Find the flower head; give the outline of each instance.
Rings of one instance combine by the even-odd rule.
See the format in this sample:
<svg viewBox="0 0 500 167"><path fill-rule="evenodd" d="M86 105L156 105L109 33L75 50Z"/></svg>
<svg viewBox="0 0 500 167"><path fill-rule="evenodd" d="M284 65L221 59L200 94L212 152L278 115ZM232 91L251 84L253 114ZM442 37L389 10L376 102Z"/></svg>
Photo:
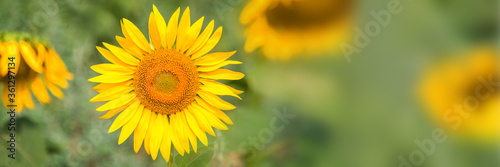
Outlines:
<svg viewBox="0 0 500 167"><path fill-rule="evenodd" d="M420 86L419 92L423 101L429 109L431 115L441 124L445 127L474 140L491 141L496 141L500 136L500 126L497 125L500 121L500 94L498 90L500 87L499 82L499 54L492 48L485 47L473 51L467 54L462 58L449 61L441 65L431 69L425 76Z"/></svg>
<svg viewBox="0 0 500 167"><path fill-rule="evenodd" d="M34 109L34 103L31 94L31 92L40 103L49 103L51 99L48 93L49 91L58 98L62 99L64 95L60 88L67 88L68 84L67 80L72 80L73 76L67 69L64 63L54 49L37 38L27 34L21 33L3 33L0 38L0 72L2 88L2 102L5 108L9 104L17 105L16 111L20 112L26 107L30 109ZM14 76L15 85L14 102L9 97L9 84L9 76Z"/></svg>
<svg viewBox="0 0 500 167"><path fill-rule="evenodd" d="M242 12L240 18L241 24L249 26L245 33L247 39L245 45L245 51L251 52L261 47L265 56L272 59L286 60L300 53L304 52L313 54L328 50L349 37L351 29L353 1L349 0L345 1L333 0L251 0L245 7Z"/></svg>
<svg viewBox="0 0 500 167"><path fill-rule="evenodd" d="M149 21L149 43L143 34L133 23L126 19L121 22L122 30L124 37L117 36L116 38L121 47L119 47L104 43L105 48L97 47L99 51L110 63L95 65L90 68L102 75L89 79L89 81L101 83L93 88L100 93L89 101L93 102L104 101L109 101L98 108L97 111L109 111L100 118L107 119L119 114L111 126L109 132L122 128L118 143L122 143L133 133L134 149L137 153L143 142L146 152L156 159L159 150L165 160L169 160L172 144L181 155L191 152L189 142L196 153L198 138L204 145L208 143L206 133L215 136L212 126L218 129L227 130L226 124L232 124L231 120L222 110L231 110L236 107L221 99L216 95L230 95L238 98L242 92L214 80L239 80L245 76L241 73L219 68L231 64L240 64L242 62L226 60L236 52L216 52L207 54L218 42L222 34L222 27L217 28L214 33L214 20L202 31L203 17L191 25L189 7L184 11L179 23L180 8L176 10L167 23L156 7L153 4L153 10L150 14Z"/></svg>

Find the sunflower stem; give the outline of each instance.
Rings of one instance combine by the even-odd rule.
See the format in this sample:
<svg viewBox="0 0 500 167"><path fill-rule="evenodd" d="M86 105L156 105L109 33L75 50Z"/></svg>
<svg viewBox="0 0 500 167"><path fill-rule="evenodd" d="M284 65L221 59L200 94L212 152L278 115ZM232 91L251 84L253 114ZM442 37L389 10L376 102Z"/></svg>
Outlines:
<svg viewBox="0 0 500 167"><path fill-rule="evenodd" d="M168 167L174 167L175 166L174 161L174 149L172 148L170 152L169 162L168 163Z"/></svg>

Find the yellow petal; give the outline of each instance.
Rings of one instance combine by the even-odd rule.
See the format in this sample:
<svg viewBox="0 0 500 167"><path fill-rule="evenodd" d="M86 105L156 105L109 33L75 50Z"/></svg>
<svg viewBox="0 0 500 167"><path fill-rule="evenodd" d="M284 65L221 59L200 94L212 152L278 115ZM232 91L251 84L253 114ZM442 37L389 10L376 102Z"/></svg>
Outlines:
<svg viewBox="0 0 500 167"><path fill-rule="evenodd" d="M220 68L221 67L223 67L230 64L241 64L243 63L238 61L234 61L228 60L230 61L226 61L216 64L217 65L206 66L202 66L197 68L198 71L202 72L206 72L213 71Z"/></svg>
<svg viewBox="0 0 500 167"><path fill-rule="evenodd" d="M129 107L122 111L114 121L110 128L109 129L108 133L114 132L115 131L121 127L131 119L139 109L141 105L139 100L137 100L133 102ZM141 110L142 112L142 109Z"/></svg>
<svg viewBox="0 0 500 167"><path fill-rule="evenodd" d="M167 32L166 32L167 48L172 48L176 40L177 35L178 23L180 11L180 6L174 13L171 17L168 23Z"/></svg>
<svg viewBox="0 0 500 167"><path fill-rule="evenodd" d="M167 26L165 21L163 17L154 4L153 7L153 11L155 18L155 22L157 26L157 30L158 30L161 41L161 47L162 45L165 49L167 46L167 42L166 38L167 32Z"/></svg>
<svg viewBox="0 0 500 167"><path fill-rule="evenodd" d="M176 50L180 52L181 46L185 45L186 35L187 32L190 27L191 24L190 19L190 12L189 7L187 7L183 14L179 23L179 26L177 32L177 37Z"/></svg>
<svg viewBox="0 0 500 167"><path fill-rule="evenodd" d="M208 83L208 82L201 86L200 85L200 89L212 93L216 95L229 95L235 97L236 97L241 100L243 100L242 99L228 88L224 86L216 84Z"/></svg>
<svg viewBox="0 0 500 167"><path fill-rule="evenodd" d="M69 72L68 71L64 63L57 53L52 49L49 49L48 52L48 57L46 57L46 61L51 58L51 63L47 63L47 61L46 64L50 64L52 65L50 66L55 68L55 72L63 82L64 81L66 80L64 79L71 80L73 79L73 75ZM57 84L63 87L66 87L59 84Z"/></svg>
<svg viewBox="0 0 500 167"><path fill-rule="evenodd" d="M5 64L1 66L0 67L0 74L1 74L0 76L2 77L6 75L8 71L8 65L7 67L8 59L8 55L6 50L8 49L6 45L6 44L0 42L0 64Z"/></svg>
<svg viewBox="0 0 500 167"><path fill-rule="evenodd" d="M56 73L57 74L51 73L45 73L45 77L48 81L53 83L54 84L63 88L67 88L68 87L68 83L67 80L66 80Z"/></svg>
<svg viewBox="0 0 500 167"><path fill-rule="evenodd" d="M121 29L123 34L125 38L133 42L132 39L132 38L127 31L125 26L122 19L121 21L120 19Z"/></svg>
<svg viewBox="0 0 500 167"><path fill-rule="evenodd" d="M34 50L29 43L25 41L21 41L19 45L19 49L23 58L24 62L33 70L38 73L42 73L42 69L40 65L36 60L36 54Z"/></svg>
<svg viewBox="0 0 500 167"><path fill-rule="evenodd" d="M150 124L150 119L155 113L146 108L144 108L142 116L140 121L134 132L134 151L137 153L139 150L141 146L147 131L149 127L148 125Z"/></svg>
<svg viewBox="0 0 500 167"><path fill-rule="evenodd" d="M211 84L219 85L223 86L229 89L234 93L236 94L240 94L244 92L243 91L237 90L231 87L226 85L213 80L205 79L199 79L199 81L203 84L209 84L213 85Z"/></svg>
<svg viewBox="0 0 500 167"><path fill-rule="evenodd" d="M98 73L108 75L125 75L132 74L134 73L134 69L127 67L119 65L114 64L104 63L105 64L100 64L91 66L91 69Z"/></svg>
<svg viewBox="0 0 500 167"><path fill-rule="evenodd" d="M116 83L123 82L129 80L133 78L133 75L99 75L101 76L94 77L89 79L88 81L92 82L109 83Z"/></svg>
<svg viewBox="0 0 500 167"><path fill-rule="evenodd" d="M15 99L15 103L16 103L18 108L15 110L19 110L20 113L22 110L25 106L25 99L24 97L26 96L24 92L24 90L20 84L17 84L16 87L16 92L17 98Z"/></svg>
<svg viewBox="0 0 500 167"><path fill-rule="evenodd" d="M242 73L229 70L225 69L219 69L209 72L202 73L199 75L201 79L202 78L214 79L227 80L238 80L244 77L244 74Z"/></svg>
<svg viewBox="0 0 500 167"><path fill-rule="evenodd" d="M51 93L55 96L60 99L62 99L64 96L63 92L54 84L50 82L45 82L45 84ZM47 80L46 78L43 80Z"/></svg>
<svg viewBox="0 0 500 167"><path fill-rule="evenodd" d="M187 125L183 124L182 118L181 118L179 113L176 113L174 117L175 121L175 126L174 128L177 133L176 133L179 139L179 141L184 150L189 154L190 152L190 150L188 138L185 132L187 131L185 130Z"/></svg>
<svg viewBox="0 0 500 167"><path fill-rule="evenodd" d="M17 110L16 108L16 113L20 113L24 108L24 102L22 102L19 100L18 99Z"/></svg>
<svg viewBox="0 0 500 167"><path fill-rule="evenodd" d="M117 86L129 86L131 85L133 81L132 80L128 80L128 81L116 83L102 83L97 85L92 88L93 89L98 92L100 93L107 90Z"/></svg>
<svg viewBox="0 0 500 167"><path fill-rule="evenodd" d="M41 68L43 67L43 63L48 54L46 49L42 44L38 44L37 47L37 54L38 52L37 60L36 60L38 64Z"/></svg>
<svg viewBox="0 0 500 167"><path fill-rule="evenodd" d="M162 117L164 125L164 132L163 139L160 146L160 151L162 155L162 156L168 163L170 156L170 152L172 143L171 139L173 135L167 115L162 115Z"/></svg>
<svg viewBox="0 0 500 167"><path fill-rule="evenodd" d="M101 53L102 56L106 58L106 59L112 63L124 66L130 66L129 64L125 63L122 61L111 52L106 49L102 48L103 47L96 46L97 50Z"/></svg>
<svg viewBox="0 0 500 167"><path fill-rule="evenodd" d="M163 128L164 128L163 117L160 115L157 116L152 128L150 142L150 150L153 160L155 160L157 156L161 142L163 138L164 131Z"/></svg>
<svg viewBox="0 0 500 167"><path fill-rule="evenodd" d="M118 42L123 49L124 49L133 56L139 59L142 59L144 57L142 52L140 48L132 41L128 39L118 36L115 37Z"/></svg>
<svg viewBox="0 0 500 167"><path fill-rule="evenodd" d="M256 18L264 11L261 10L266 10L270 3L276 2L274 1L249 1L249 2L243 9L240 16L240 23L244 25L245 25L252 22Z"/></svg>
<svg viewBox="0 0 500 167"><path fill-rule="evenodd" d="M103 101L107 101L116 99L120 97L124 94L129 94L134 88L130 86L115 86L117 87L113 87L102 92L91 99L90 102L96 102Z"/></svg>
<svg viewBox="0 0 500 167"><path fill-rule="evenodd" d="M123 125L122 129L120 133L118 144L122 144L132 133L137 126L142 116L144 107L139 107L135 113L129 121Z"/></svg>
<svg viewBox="0 0 500 167"><path fill-rule="evenodd" d="M35 75L32 77L31 84L31 89L35 97L42 103L49 103L50 101L50 97L47 90L44 85L42 80L39 75Z"/></svg>
<svg viewBox="0 0 500 167"><path fill-rule="evenodd" d="M186 133L187 133L189 140L194 151L194 153L197 153L197 147L198 147L197 145L198 141L196 136L192 130L188 128Z"/></svg>
<svg viewBox="0 0 500 167"><path fill-rule="evenodd" d="M194 64L197 65L202 65L206 66L215 65L224 61L236 53L236 51L231 51L233 52L217 52L209 54L206 55L194 61Z"/></svg>
<svg viewBox="0 0 500 167"><path fill-rule="evenodd" d="M244 50L247 52L251 52L258 48L259 46L263 45L265 41L265 37L262 35L255 35L251 36L248 36L244 46Z"/></svg>
<svg viewBox="0 0 500 167"><path fill-rule="evenodd" d="M172 143L176 149L179 154L183 156L185 151L180 141L181 136L179 134L178 130L178 126L176 122L178 121L175 114L171 114L173 115L170 115L170 127L173 135L172 136Z"/></svg>
<svg viewBox="0 0 500 167"><path fill-rule="evenodd" d="M195 59L204 55L214 48L219 41L221 37L222 33L222 27L219 27L210 38L201 48L201 49L192 54L192 59Z"/></svg>
<svg viewBox="0 0 500 167"><path fill-rule="evenodd" d="M210 124L211 126L221 130L226 130L229 128L211 113L212 112L204 111L206 112L201 112L199 113L203 114Z"/></svg>
<svg viewBox="0 0 500 167"><path fill-rule="evenodd" d="M124 18L123 21L125 28L126 31L130 37L133 42L140 48L149 53L151 52L151 49L149 44L147 40L143 34L133 23L128 20Z"/></svg>
<svg viewBox="0 0 500 167"><path fill-rule="evenodd" d="M20 91L19 96L17 97L22 97L21 100L22 100L21 103L25 102L24 103L25 106L32 110L34 107L34 103L31 97L27 83L20 82L18 85L18 91Z"/></svg>
<svg viewBox="0 0 500 167"><path fill-rule="evenodd" d="M149 28L149 36L151 40L151 44L152 42L154 47L156 51L157 50L161 49L161 38L160 36L157 28L158 28L156 24L156 20L154 15L153 12L150 12L148 28Z"/></svg>
<svg viewBox="0 0 500 167"><path fill-rule="evenodd" d="M220 109L216 108L205 102L205 101L198 97L195 97L195 101L202 107L204 108L213 114L218 118L222 120L227 124L228 124L232 125L233 123L229 117L222 111Z"/></svg>
<svg viewBox="0 0 500 167"><path fill-rule="evenodd" d="M215 84L223 86L229 89L234 93L236 94L240 94L244 92L244 91L237 90L231 87L221 83L217 82L213 80L205 79L199 79L200 82L204 84Z"/></svg>
<svg viewBox="0 0 500 167"><path fill-rule="evenodd" d="M16 75L19 69L19 65L21 60L21 57L19 53L18 43L15 41L11 41L6 44L7 50L6 48L6 52L5 50L6 57L13 57L16 59L14 60L15 68L12 70ZM11 63L10 61L7 62Z"/></svg>
<svg viewBox="0 0 500 167"><path fill-rule="evenodd" d="M148 155L151 154L150 151L150 142L152 130L153 125L156 119L157 115L155 112L152 112L152 114L150 118L148 127L144 140L144 147Z"/></svg>
<svg viewBox="0 0 500 167"><path fill-rule="evenodd" d="M184 45L181 46L180 51L182 53L183 53L189 48L192 46L199 34L201 30L204 18L205 17L202 17L191 26L188 30L185 35L185 38Z"/></svg>
<svg viewBox="0 0 500 167"><path fill-rule="evenodd" d="M240 94L244 92L245 91L242 91L238 90L226 85L223 86L225 86L231 90L232 92L236 94ZM211 81L214 82L216 81Z"/></svg>
<svg viewBox="0 0 500 167"><path fill-rule="evenodd" d="M198 90L198 95L208 103L220 109L225 110L231 110L235 108L233 105L221 99L217 96L211 93L206 91L200 90L199 92Z"/></svg>
<svg viewBox="0 0 500 167"><path fill-rule="evenodd" d="M112 117L129 107L132 103L133 102L130 102L120 107L109 110L106 114L98 118L101 119L108 119Z"/></svg>
<svg viewBox="0 0 500 167"><path fill-rule="evenodd" d="M103 42L104 46L110 50L115 56L123 62L128 64L134 66L138 65L140 61L121 48L117 47L118 46L111 45L107 43Z"/></svg>
<svg viewBox="0 0 500 167"><path fill-rule="evenodd" d="M195 52L199 50L208 40L213 31L214 25L214 20L212 20L204 30L198 37L195 41L191 47L189 47L187 53L186 51L186 55L191 55ZM196 58L192 58L192 59L196 59L197 57Z"/></svg>
<svg viewBox="0 0 500 167"><path fill-rule="evenodd" d="M190 106L188 106L188 110L187 111L191 113L196 120L201 129L209 134L213 136L215 136L215 134L207 119L201 114L198 112L203 112L204 110L202 107L195 103L194 103Z"/></svg>
<svg viewBox="0 0 500 167"><path fill-rule="evenodd" d="M126 104L134 99L135 99L136 95L135 93L129 93L131 94L126 94L117 99L113 100L110 101L96 109L98 111L104 111L109 110L115 108L117 108Z"/></svg>
<svg viewBox="0 0 500 167"><path fill-rule="evenodd" d="M189 140L189 141L191 144L195 153L196 153L197 147L197 139L194 134L189 127L187 122L186 119L185 115L181 113L178 114L181 121L182 126L184 127L183 130L184 133ZM189 151L188 152L189 154Z"/></svg>
<svg viewBox="0 0 500 167"><path fill-rule="evenodd" d="M192 114L191 112L187 111L183 111L184 115L185 113L186 120L190 128L196 135L205 146L207 146L208 143L207 138L205 132L202 131L196 120Z"/></svg>

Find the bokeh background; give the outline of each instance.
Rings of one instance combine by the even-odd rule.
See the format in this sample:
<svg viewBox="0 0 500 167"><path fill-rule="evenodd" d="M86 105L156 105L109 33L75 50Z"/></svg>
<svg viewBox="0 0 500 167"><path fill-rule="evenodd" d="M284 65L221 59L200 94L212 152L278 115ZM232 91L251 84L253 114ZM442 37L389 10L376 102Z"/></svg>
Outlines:
<svg viewBox="0 0 500 167"><path fill-rule="evenodd" d="M215 19L215 25L224 27L222 38L213 51L239 51L231 58L245 63L228 67L247 75L240 81L226 82L231 86L244 91L242 101L232 98L224 98L238 107L234 110L226 112L234 123L227 131L216 131L217 137L212 137L210 147L204 148L199 159L192 153L185 161L199 161L212 166L311 166L376 167L401 166L400 155L408 160L412 152L419 149L414 141L430 138L434 129L442 127L448 137L445 143L435 144L435 151L424 159L422 167L499 167L500 145L499 141L470 140L449 130L433 118L418 89L428 70L446 60L463 57L479 46L488 45L498 46L498 1L492 0L469 1L465 0L401 0L402 12L392 16L391 22L358 53L351 56L351 61L347 61L337 45L331 45L330 51L320 53L316 56L298 56L287 61L267 59L259 49L248 54L244 50L246 26L240 25L239 16L247 0L194 0L132 1L110 0L106 1L88 0L26 0L14 1L0 0L0 31L21 31L42 36L54 47L75 77L65 92L65 99L42 105L37 102L34 110L25 110L17 115L16 160L7 159L6 143L0 145L0 166L167 166L162 157L153 161L142 148L138 154L134 154L132 138L127 139L121 146L117 144L119 133L107 133L112 121L97 119L103 114L94 110L101 104L88 101L98 93L90 89L97 84L86 81L97 74L90 69L91 65L107 62L94 48L105 42L117 45L115 35L122 36L119 19L124 18L131 20L146 34L148 17L154 3L166 19L179 7L183 10L189 5L192 20L205 16L205 27L209 20ZM363 0L355 2L352 28L363 27L374 19L370 11L386 10L389 1L374 1ZM8 118L3 109L0 118L0 139L8 140L7 126ZM179 157L178 166L186 166ZM278 113L287 113L290 118L285 118ZM271 128L282 125L280 129Z"/></svg>

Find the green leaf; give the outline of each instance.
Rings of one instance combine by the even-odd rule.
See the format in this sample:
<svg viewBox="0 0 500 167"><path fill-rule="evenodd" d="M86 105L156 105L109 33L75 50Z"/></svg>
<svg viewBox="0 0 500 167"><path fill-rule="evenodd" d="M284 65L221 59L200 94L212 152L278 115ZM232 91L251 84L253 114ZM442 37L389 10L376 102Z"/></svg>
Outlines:
<svg viewBox="0 0 500 167"><path fill-rule="evenodd" d="M207 146L199 147L196 153L185 154L184 156L178 155L175 156L174 162L177 167L195 167L208 166L213 157L214 153L214 144L210 144Z"/></svg>

